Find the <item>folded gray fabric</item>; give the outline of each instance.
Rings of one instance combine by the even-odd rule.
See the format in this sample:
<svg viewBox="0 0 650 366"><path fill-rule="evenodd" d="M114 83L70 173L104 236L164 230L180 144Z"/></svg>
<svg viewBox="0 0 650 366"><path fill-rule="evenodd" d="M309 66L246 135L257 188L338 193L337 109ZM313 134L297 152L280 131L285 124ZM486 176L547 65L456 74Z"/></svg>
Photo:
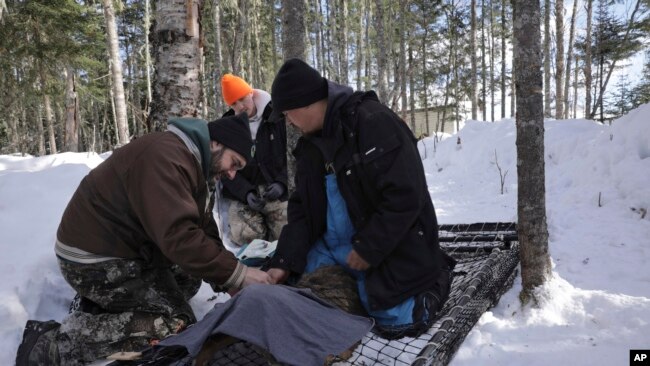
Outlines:
<svg viewBox="0 0 650 366"><path fill-rule="evenodd" d="M352 315L344 312L316 297L307 289L299 289L278 285L252 285L245 288L227 302L218 304L199 322L177 335L165 339L156 347L183 346L193 358L199 353L203 344L210 335L220 333L247 341L268 351L280 362L291 365L323 365L328 355L338 355L358 341L373 327L374 321L368 318Z"/></svg>

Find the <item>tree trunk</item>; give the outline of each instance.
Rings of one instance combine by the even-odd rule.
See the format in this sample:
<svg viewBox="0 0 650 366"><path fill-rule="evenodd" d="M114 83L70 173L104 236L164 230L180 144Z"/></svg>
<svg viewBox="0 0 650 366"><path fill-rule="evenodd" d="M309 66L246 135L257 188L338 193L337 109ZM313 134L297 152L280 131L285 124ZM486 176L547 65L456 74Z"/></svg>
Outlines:
<svg viewBox="0 0 650 366"><path fill-rule="evenodd" d="M200 63L203 50L201 42L201 24L200 20L202 4L202 0L159 0L157 4L154 32L152 36L154 45L155 65L153 103L149 117L155 130L165 130L169 117L198 117L200 113L199 107L201 102Z"/></svg>
<svg viewBox="0 0 650 366"><path fill-rule="evenodd" d="M265 73L262 68L262 63L260 51L260 37L261 39L259 24L259 17L260 9L257 5L257 0L253 4L252 20L253 24L252 29L253 37L253 45L254 49L252 66L254 74L253 75L254 82L254 86L258 88L262 88L265 84Z"/></svg>
<svg viewBox="0 0 650 366"><path fill-rule="evenodd" d="M304 36L305 23L304 16L306 10L304 1L300 0L282 0L282 45L284 61L293 58L298 58L304 60L306 57L306 50Z"/></svg>
<svg viewBox="0 0 650 366"><path fill-rule="evenodd" d="M332 68L329 72L328 77L337 83L341 83L340 60L341 49L340 34L338 26L339 19L337 13L339 9L338 0L327 0L328 8L328 21L327 25L331 36L329 39L330 51L333 55L331 64Z"/></svg>
<svg viewBox="0 0 650 366"><path fill-rule="evenodd" d="M375 26L377 37L378 50L377 59L377 65L378 75L377 77L379 100L387 104L388 93L386 75L388 59L386 48L387 43L384 29L385 23L385 19L383 1L381 0L376 0L376 17Z"/></svg>
<svg viewBox="0 0 650 366"><path fill-rule="evenodd" d="M407 80L406 69L406 45L407 41L406 28L407 4L406 0L400 0L399 7L400 5L399 24L399 29L400 51L398 72L400 76L400 85L401 113L402 119L406 121L407 102L406 91Z"/></svg>
<svg viewBox="0 0 650 366"><path fill-rule="evenodd" d="M578 90L579 68L579 61L577 57L576 57L575 61L573 89L573 118L576 119L577 117L577 96Z"/></svg>
<svg viewBox="0 0 650 366"><path fill-rule="evenodd" d="M320 5L320 1L316 0L314 4L312 4L314 9L313 22L312 26L315 37L315 52L316 62L314 66L318 68L317 69L322 71L324 66L323 56L324 50L322 46L322 39L321 41L322 33L322 11L319 7Z"/></svg>
<svg viewBox="0 0 650 366"><path fill-rule="evenodd" d="M107 34L108 49L110 54L110 61L113 90L113 94L115 101L117 128L117 145L120 146L129 142L129 135L125 96L123 81L122 64L119 52L119 42L116 28L116 24L113 4L113 0L102 0L104 11Z"/></svg>
<svg viewBox="0 0 650 366"><path fill-rule="evenodd" d="M54 127L50 97L48 94L44 94L44 98L45 116L47 125L48 133L48 137L50 150L50 154L57 154L57 148Z"/></svg>
<svg viewBox="0 0 650 366"><path fill-rule="evenodd" d="M502 0L501 9L501 24L502 28L501 30L502 34L501 41L501 117L502 119L506 117L506 39L507 31L506 10L507 2L506 0Z"/></svg>
<svg viewBox="0 0 650 366"><path fill-rule="evenodd" d="M514 70L514 56L513 54L512 61L512 74L511 72L512 77L510 86L511 90L511 96L510 101L511 99L510 112L511 118L515 117L516 109L516 76ZM513 48L515 42L514 35L513 37Z"/></svg>
<svg viewBox="0 0 650 366"><path fill-rule="evenodd" d="M222 32L221 23L221 9L219 0L214 2L213 17L215 28L215 50L214 73L215 103L216 114L219 118L225 109L221 87L221 78L224 73L222 69L223 62L222 53L221 36Z"/></svg>
<svg viewBox="0 0 650 366"><path fill-rule="evenodd" d="M64 149L65 151L76 152L78 151L78 134L79 124L77 112L77 106L78 102L75 87L75 72L72 68L68 67L63 69L65 80L66 78L65 105L65 120Z"/></svg>
<svg viewBox="0 0 650 366"><path fill-rule="evenodd" d="M487 69L485 57L486 57L486 45L485 22L485 1L481 0L481 31L482 35L481 46L481 58L482 76L482 99L481 103L482 107L482 120L487 122Z"/></svg>
<svg viewBox="0 0 650 366"><path fill-rule="evenodd" d="M573 4L571 20L570 25L570 30L569 41L567 49L566 64L566 68L564 90L564 118L566 119L570 118L569 92L571 75L571 71L573 51L573 47L575 30L575 23L577 12L577 6L578 0L574 0Z"/></svg>
<svg viewBox="0 0 650 366"><path fill-rule="evenodd" d="M534 289L542 285L551 277L551 264L548 249L548 233L546 221L544 155L544 125L541 65L540 28L538 23L540 18L539 0L514 0L513 30L516 39L514 51L517 101L516 125L517 129L516 145L517 149L518 199L518 231L521 248L522 292L519 297L526 303L531 299L537 304Z"/></svg>
<svg viewBox="0 0 650 366"><path fill-rule="evenodd" d="M495 40L494 31L493 1L491 0L489 1L490 21L490 26L489 30L490 40L490 44L489 48L490 54L490 91L491 99L490 97L491 117L491 121L494 122L495 120L495 76L494 72L495 56L494 58L495 51L494 38Z"/></svg>
<svg viewBox="0 0 650 366"><path fill-rule="evenodd" d="M364 37L363 33L364 25L363 18L364 20L364 8L365 0L359 1L357 10L358 20L358 29L356 41L357 41L356 48L356 90L362 90L362 70L364 63Z"/></svg>
<svg viewBox="0 0 650 366"><path fill-rule="evenodd" d="M43 68L42 64L39 63L39 69L41 85L41 90L43 93L43 103L45 111L45 117L48 134L49 148L50 154L57 154L57 149L54 131L54 125L52 113L51 103L50 96L47 89L47 76Z"/></svg>
<svg viewBox="0 0 650 366"><path fill-rule="evenodd" d="M370 90L372 86L371 79L371 61L373 57L371 47L367 46L365 48L366 55L365 56L365 66L364 64L365 71L364 90ZM364 37L366 45L370 45L370 34L369 29L372 15L371 14L371 5L370 0L364 0L366 5L365 18L365 35Z"/></svg>
<svg viewBox="0 0 650 366"><path fill-rule="evenodd" d="M563 107L564 107L563 85L562 85L564 69L564 45L563 41L564 33L564 25L563 21L564 17L564 0L555 0L556 35L556 73L555 77L556 95L556 108L555 119L562 119L564 115Z"/></svg>
<svg viewBox="0 0 650 366"><path fill-rule="evenodd" d="M306 59L306 54L305 41L303 37L305 33L305 22L304 18L305 8L305 4L303 0L282 0L282 36L283 56L285 60L293 58ZM295 158L291 152L294 150L300 134L299 130L289 125L287 129L287 161L288 183L288 191L291 193L295 191L295 173L296 165Z"/></svg>
<svg viewBox="0 0 650 366"><path fill-rule="evenodd" d="M5 0L0 0L0 22L2 21L4 12L7 9L6 2Z"/></svg>
<svg viewBox="0 0 650 366"><path fill-rule="evenodd" d="M150 0L144 0L145 4L145 15L144 19L145 35L145 68L146 72L147 94L147 99L145 109L145 118L148 118L152 101L152 94L151 71L152 67L151 60L151 51L149 41L151 23L150 18L151 18L150 7ZM151 132L152 126L148 125L148 128Z"/></svg>
<svg viewBox="0 0 650 366"><path fill-rule="evenodd" d="M278 65L278 59L277 38L275 30L275 26L272 27L273 30L271 40L272 46L271 44L272 50L272 58L273 68L274 72L278 70L279 66ZM275 4L276 0L272 0L271 5L272 23L274 24L278 21L278 17L276 8Z"/></svg>
<svg viewBox="0 0 650 366"><path fill-rule="evenodd" d="M585 110L584 114L586 119L591 118L591 99L592 73L591 69L592 59L591 55L592 35L591 36L592 28L592 5L593 0L587 0L587 20L585 42L585 57L584 64L585 86Z"/></svg>
<svg viewBox="0 0 650 366"><path fill-rule="evenodd" d="M423 96L423 104L425 112L425 118L426 130L427 136L431 134L429 123L428 97L428 91L427 66L427 53L426 51L427 47L427 43L428 29L425 28L424 33L421 44L422 68L423 71L422 76L423 88L422 92ZM474 87L476 88L476 83ZM423 13L424 15L424 8ZM475 53L474 58L475 60Z"/></svg>
<svg viewBox="0 0 650 366"><path fill-rule="evenodd" d="M471 70L471 83L470 87L471 109L471 116L472 120L477 120L477 100L478 96L477 89L477 73L476 50L476 0L471 0L470 10L471 12L471 23L470 46ZM423 73L425 73L427 69L423 69Z"/></svg>
<svg viewBox="0 0 650 366"><path fill-rule="evenodd" d="M409 70L408 74L409 80L409 84L410 120L411 128L414 134L416 133L415 108L415 83L413 79L413 74L412 70L414 66L413 47L409 43ZM418 136L422 134L422 131L419 131Z"/></svg>
<svg viewBox="0 0 650 366"><path fill-rule="evenodd" d="M348 38L347 21L348 15L347 0L339 0L340 14L341 15L337 21L337 25L339 29L340 47L340 68L341 78L344 85L348 85L349 81Z"/></svg>
<svg viewBox="0 0 650 366"><path fill-rule="evenodd" d="M550 62L551 58L550 45L551 44L550 37L550 13L551 5L550 0L544 0L544 43L543 47L544 69L544 117L551 117L551 88L550 84L551 78L551 67Z"/></svg>
<svg viewBox="0 0 650 366"><path fill-rule="evenodd" d="M37 137L38 156L42 156L46 155L45 143L44 138L44 130L42 112L42 108L39 104L35 112L35 122L37 130L38 138Z"/></svg>

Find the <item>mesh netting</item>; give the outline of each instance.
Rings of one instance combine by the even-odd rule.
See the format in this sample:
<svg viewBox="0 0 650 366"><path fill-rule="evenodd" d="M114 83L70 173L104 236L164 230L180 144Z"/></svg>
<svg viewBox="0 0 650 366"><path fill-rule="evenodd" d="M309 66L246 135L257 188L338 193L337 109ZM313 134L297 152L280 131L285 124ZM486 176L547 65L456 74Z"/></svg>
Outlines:
<svg viewBox="0 0 650 366"><path fill-rule="evenodd" d="M441 247L459 262L453 272L453 279L450 296L440 313L439 318L428 331L417 338L406 337L401 339L389 341L373 333L367 334L349 359L336 361L333 365L380 365L393 366L412 365L416 366L433 365L444 365L448 363L466 336L483 313L497 303L502 294L509 289L516 275L519 249L515 223L479 223L473 224L441 225L439 229ZM269 361L257 347L240 342L221 351L216 355L212 365L266 365Z"/></svg>

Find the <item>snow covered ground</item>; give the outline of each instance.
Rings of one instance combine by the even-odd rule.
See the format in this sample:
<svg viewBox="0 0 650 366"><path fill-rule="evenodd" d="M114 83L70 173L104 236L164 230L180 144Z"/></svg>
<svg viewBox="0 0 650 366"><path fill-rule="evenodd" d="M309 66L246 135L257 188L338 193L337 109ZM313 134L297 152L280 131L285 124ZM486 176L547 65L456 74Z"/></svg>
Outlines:
<svg viewBox="0 0 650 366"><path fill-rule="evenodd" d="M553 279L539 290L543 300L540 308L522 308L517 297L521 287L519 278L495 308L483 315L452 361L451 365L628 365L630 349L650 349L650 213L645 214L650 208L650 105L645 105L607 127L587 120L546 121L546 170L547 212ZM0 155L0 325L0 365L12 365L27 319L63 320L73 293L59 274L53 250L55 235L61 214L80 180L107 156L90 153L65 153L39 158ZM430 137L419 144L430 190L440 223L467 223L483 221L517 221L516 132L513 119L493 123L468 121L459 133L436 143ZM205 284L191 303L200 319L214 305L213 292ZM497 161L505 177L502 195Z"/></svg>

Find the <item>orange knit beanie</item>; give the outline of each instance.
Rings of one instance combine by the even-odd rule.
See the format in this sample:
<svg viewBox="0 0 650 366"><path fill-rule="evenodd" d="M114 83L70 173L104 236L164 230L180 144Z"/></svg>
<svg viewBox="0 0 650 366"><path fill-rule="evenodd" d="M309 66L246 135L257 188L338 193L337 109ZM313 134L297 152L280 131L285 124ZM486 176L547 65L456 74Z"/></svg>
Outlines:
<svg viewBox="0 0 650 366"><path fill-rule="evenodd" d="M229 106L233 104L238 100L253 91L249 84L241 78L228 73L223 76L221 80L221 84L223 97L225 101Z"/></svg>

